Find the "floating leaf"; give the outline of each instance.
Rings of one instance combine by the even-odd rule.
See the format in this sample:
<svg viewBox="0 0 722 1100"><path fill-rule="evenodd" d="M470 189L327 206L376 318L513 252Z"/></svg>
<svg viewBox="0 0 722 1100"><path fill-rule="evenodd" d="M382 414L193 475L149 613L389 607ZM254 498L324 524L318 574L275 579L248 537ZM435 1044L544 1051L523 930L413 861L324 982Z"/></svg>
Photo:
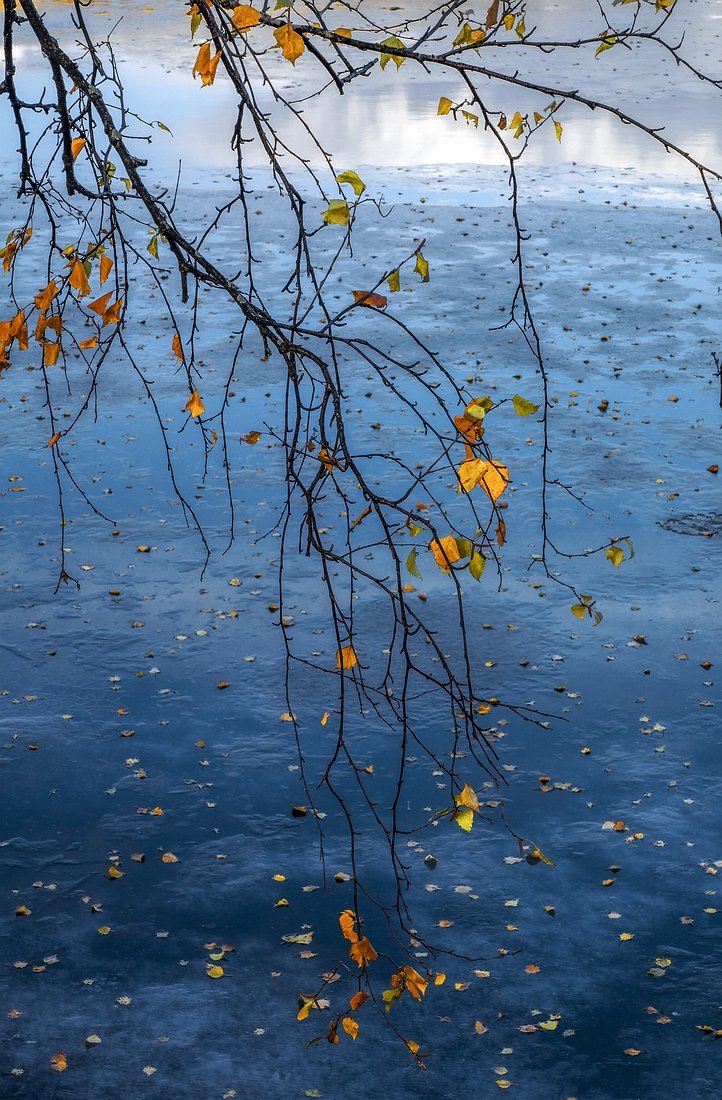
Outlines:
<svg viewBox="0 0 722 1100"><path fill-rule="evenodd" d="M51 1057L50 1064L52 1069L58 1072L64 1072L68 1066L67 1058L64 1052L59 1052Z"/></svg>
<svg viewBox="0 0 722 1100"><path fill-rule="evenodd" d="M223 967L216 965L207 967L206 972L209 978L215 979L219 979L223 977L225 973Z"/></svg>

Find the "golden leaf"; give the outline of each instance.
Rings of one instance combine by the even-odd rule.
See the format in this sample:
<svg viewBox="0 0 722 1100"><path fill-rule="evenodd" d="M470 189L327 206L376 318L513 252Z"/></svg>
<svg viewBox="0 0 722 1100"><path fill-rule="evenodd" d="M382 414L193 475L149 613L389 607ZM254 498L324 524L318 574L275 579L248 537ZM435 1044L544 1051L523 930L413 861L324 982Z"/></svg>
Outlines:
<svg viewBox="0 0 722 1100"><path fill-rule="evenodd" d="M327 224L346 226L349 224L350 214L348 205L345 200L334 199L329 202L329 206L322 214L323 222Z"/></svg>
<svg viewBox="0 0 722 1100"><path fill-rule="evenodd" d="M344 1017L341 1022L343 1029L352 1040L356 1040L359 1030L359 1023L350 1017Z"/></svg>
<svg viewBox="0 0 722 1100"><path fill-rule="evenodd" d="M377 309L385 309L388 303L387 297L370 291L352 291L355 303L359 305Z"/></svg>
<svg viewBox="0 0 722 1100"><path fill-rule="evenodd" d="M88 304L87 308L98 314L102 317L106 312L110 300L112 296L112 291L109 291L94 301Z"/></svg>
<svg viewBox="0 0 722 1100"><path fill-rule="evenodd" d="M50 1064L52 1069L58 1072L62 1072L66 1070L68 1066L67 1058L64 1052L59 1052L51 1057Z"/></svg>
<svg viewBox="0 0 722 1100"><path fill-rule="evenodd" d="M468 832L472 830L474 814L472 809L468 808L465 808L454 813L454 819L459 826L459 827Z"/></svg>
<svg viewBox="0 0 722 1100"><path fill-rule="evenodd" d="M604 552L605 556L610 560L615 567L619 567L624 558L624 552L619 546L611 546L606 548Z"/></svg>
<svg viewBox="0 0 722 1100"><path fill-rule="evenodd" d="M406 987L413 998L420 1001L425 994L428 984L428 980L423 978L420 974L408 965L401 968L399 973L403 975L403 980Z"/></svg>
<svg viewBox="0 0 722 1100"><path fill-rule="evenodd" d="M34 297L34 302L38 310L45 313L58 293L58 287L54 280L51 280L47 286Z"/></svg>
<svg viewBox="0 0 722 1100"><path fill-rule="evenodd" d="M352 170L347 170L335 177L338 184L349 184L353 187L354 194L359 198L365 189L365 185L356 172Z"/></svg>
<svg viewBox="0 0 722 1100"><path fill-rule="evenodd" d="M200 417L205 410L204 404L197 390L194 390L184 408L189 412L192 417Z"/></svg>
<svg viewBox="0 0 722 1100"><path fill-rule="evenodd" d="M431 550L437 565L443 572L449 573L451 564L460 560L460 555L455 537L451 535L442 537L440 540L432 540L429 544L429 549Z"/></svg>
<svg viewBox="0 0 722 1100"><path fill-rule="evenodd" d="M224 976L224 971L223 967L216 965L208 967L207 968L206 972L208 976L213 979L218 979Z"/></svg>
<svg viewBox="0 0 722 1100"><path fill-rule="evenodd" d="M437 109L437 116L444 116L449 114L453 105L452 101L445 96L440 97Z"/></svg>
<svg viewBox="0 0 722 1100"><path fill-rule="evenodd" d="M316 1007L313 999L304 999L300 1009L299 1010L297 1016L297 1020L302 1021L307 1018L314 1007Z"/></svg>
<svg viewBox="0 0 722 1100"><path fill-rule="evenodd" d="M347 670L351 669L357 666L358 660L356 653L352 645L348 645L337 651L336 658L336 668Z"/></svg>
<svg viewBox="0 0 722 1100"><path fill-rule="evenodd" d="M376 951L365 936L364 936L352 943L349 952L350 957L354 959L359 966L364 966L378 958Z"/></svg>
<svg viewBox="0 0 722 1100"><path fill-rule="evenodd" d="M178 360L183 362L183 353L181 339L179 333L176 331L173 337L172 344L172 349Z"/></svg>
<svg viewBox="0 0 722 1100"><path fill-rule="evenodd" d="M262 438L262 433L254 430L241 437L241 441L249 445L254 445Z"/></svg>
<svg viewBox="0 0 722 1100"><path fill-rule="evenodd" d="M248 5L242 4L234 8L231 18L233 24L237 31L241 33L245 33L260 22L260 13L255 9Z"/></svg>
<svg viewBox="0 0 722 1100"><path fill-rule="evenodd" d="M113 267L113 262L110 258L103 254L100 258L99 267L99 279L101 286L106 281Z"/></svg>
<svg viewBox="0 0 722 1100"><path fill-rule="evenodd" d="M47 343L43 349L43 366L53 366L57 364L61 348L59 343Z"/></svg>
<svg viewBox="0 0 722 1100"><path fill-rule="evenodd" d="M295 65L296 60L302 55L305 49L305 44L303 38L287 23L273 32L278 46L282 51L283 57L291 63Z"/></svg>
<svg viewBox="0 0 722 1100"><path fill-rule="evenodd" d="M109 878L114 879L118 879L124 877L124 873L119 868L114 865L110 865L108 869L108 874Z"/></svg>
<svg viewBox="0 0 722 1100"><path fill-rule="evenodd" d="M84 264L79 258L73 261L69 281L70 286L77 291L80 297L85 296L90 293L90 287Z"/></svg>
<svg viewBox="0 0 722 1100"><path fill-rule="evenodd" d="M467 807L473 810L479 810L479 803L478 798L474 790L470 785L466 784L463 788L459 795L455 796L455 801L457 805Z"/></svg>
<svg viewBox="0 0 722 1100"><path fill-rule="evenodd" d="M60 439L62 433L56 431L50 438L46 444L47 448L53 447Z"/></svg>
<svg viewBox="0 0 722 1100"><path fill-rule="evenodd" d="M342 912L339 917L339 922L344 938L353 943L357 942L359 938L354 928L356 918L353 911L347 909Z"/></svg>
<svg viewBox="0 0 722 1100"><path fill-rule="evenodd" d="M111 306L107 309L103 315L103 325L114 324L119 323L121 315L124 299L120 298Z"/></svg>
<svg viewBox="0 0 722 1100"><path fill-rule="evenodd" d="M80 349L92 349L98 346L98 336L93 336L81 341L78 345Z"/></svg>
<svg viewBox="0 0 722 1100"><path fill-rule="evenodd" d="M207 86L214 84L217 68L222 55L220 51L211 58L210 51L210 42L206 42L199 49L197 57L192 72L194 79L197 73L201 77L202 85Z"/></svg>
<svg viewBox="0 0 722 1100"><path fill-rule="evenodd" d="M79 137L71 140L71 153L73 162L75 162L87 143L85 138Z"/></svg>
<svg viewBox="0 0 722 1100"><path fill-rule="evenodd" d="M351 998L349 1003L351 1011L357 1011L369 998L369 994L363 991L359 991Z"/></svg>

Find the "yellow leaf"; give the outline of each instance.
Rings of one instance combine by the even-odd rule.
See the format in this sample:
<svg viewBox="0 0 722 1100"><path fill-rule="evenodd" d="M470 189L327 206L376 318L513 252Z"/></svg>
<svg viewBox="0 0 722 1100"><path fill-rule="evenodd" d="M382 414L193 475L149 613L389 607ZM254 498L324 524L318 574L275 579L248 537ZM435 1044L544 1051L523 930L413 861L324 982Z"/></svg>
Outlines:
<svg viewBox="0 0 722 1100"><path fill-rule="evenodd" d="M53 447L61 438L61 432L55 432L50 438L46 444L47 448Z"/></svg>
<svg viewBox="0 0 722 1100"><path fill-rule="evenodd" d="M441 96L439 100L437 111L437 116L449 115L453 105L452 101L446 97Z"/></svg>
<svg viewBox="0 0 722 1100"><path fill-rule="evenodd" d="M380 66L383 71L390 60L393 61L397 68L400 68L406 59L404 56L400 56L386 52L382 52L380 56ZM404 48L403 42L396 36L392 36L381 43L381 45L400 50Z"/></svg>
<svg viewBox="0 0 722 1100"><path fill-rule="evenodd" d="M477 486L483 489L492 501L496 501L504 492L510 480L508 468L503 465L492 460L468 459L459 467L458 474L459 479L458 492L464 491L468 493Z"/></svg>
<svg viewBox="0 0 722 1100"><path fill-rule="evenodd" d="M418 252L416 258L414 270L421 278L422 282L429 282L430 277L429 274L429 264L421 252Z"/></svg>
<svg viewBox="0 0 722 1100"><path fill-rule="evenodd" d="M339 36L347 39L352 37L352 33L350 29L342 27L338 27L332 32Z"/></svg>
<svg viewBox="0 0 722 1100"><path fill-rule="evenodd" d="M111 932L111 928L108 926L103 925L103 926L98 927L97 932L102 935L106 936Z"/></svg>
<svg viewBox="0 0 722 1100"><path fill-rule="evenodd" d="M309 1017L311 1010L316 1007L313 999L304 999L303 1003L297 1014L297 1020L302 1021Z"/></svg>
<svg viewBox="0 0 722 1100"><path fill-rule="evenodd" d="M476 1019L474 1026L474 1030L476 1034L484 1034L488 1032L488 1028L484 1025L482 1021Z"/></svg>
<svg viewBox="0 0 722 1100"><path fill-rule="evenodd" d="M455 537L451 535L442 537L440 540L433 540L429 543L429 547L434 557L437 566L444 572L449 573L451 564L460 560L460 555Z"/></svg>
<svg viewBox="0 0 722 1100"><path fill-rule="evenodd" d="M472 809L468 808L464 808L454 813L454 819L459 826L459 827L468 832L472 830L474 814Z"/></svg>
<svg viewBox="0 0 722 1100"><path fill-rule="evenodd" d="M476 581L480 581L486 565L486 559L484 555L477 551L472 554L469 564L469 572Z"/></svg>
<svg viewBox="0 0 722 1100"><path fill-rule="evenodd" d="M79 137L71 140L71 153L73 162L75 162L83 149L87 143L85 138Z"/></svg>
<svg viewBox="0 0 722 1100"><path fill-rule="evenodd" d="M329 202L329 207L322 213L322 217L325 224L348 226L350 215L348 204L343 200L334 199Z"/></svg>
<svg viewBox="0 0 722 1100"><path fill-rule="evenodd" d="M398 270L390 273L386 280L390 291L395 293L400 291L400 274Z"/></svg>
<svg viewBox="0 0 722 1100"><path fill-rule="evenodd" d="M344 1031L350 1036L352 1040L356 1040L359 1030L359 1023L350 1017L344 1017L341 1022Z"/></svg>
<svg viewBox="0 0 722 1100"><path fill-rule="evenodd" d="M515 411L521 417L528 416L538 411L539 405L529 401L517 393L512 399Z"/></svg>
<svg viewBox="0 0 722 1100"><path fill-rule="evenodd" d="M224 969L220 966L214 965L207 968L206 972L208 976L213 979L218 979L224 976Z"/></svg>
<svg viewBox="0 0 722 1100"><path fill-rule="evenodd" d="M601 44L595 52L595 57L597 57L602 53L614 47L616 43L616 39L612 36L608 37L604 37Z"/></svg>
<svg viewBox="0 0 722 1100"><path fill-rule="evenodd" d="M124 872L118 869L115 865L111 865L108 869L108 876L112 879L118 879L124 876Z"/></svg>
<svg viewBox="0 0 722 1100"><path fill-rule="evenodd" d="M402 978L404 984L413 998L420 1001L425 994L428 984L428 980L424 979L420 974L408 965L401 968L399 974ZM392 977L392 985L394 981Z"/></svg>
<svg viewBox="0 0 722 1100"><path fill-rule="evenodd" d="M194 390L184 408L189 412L192 417L198 417L202 415L205 410L204 404L197 390Z"/></svg>
<svg viewBox="0 0 722 1100"><path fill-rule="evenodd" d="M353 187L354 194L359 198L365 189L365 185L355 171L351 170L347 170L336 176L336 181L340 184L349 184Z"/></svg>
<svg viewBox="0 0 722 1100"><path fill-rule="evenodd" d="M180 859L173 853L169 851L165 851L161 857L161 861L165 864L170 864L179 863Z"/></svg>
<svg viewBox="0 0 722 1100"><path fill-rule="evenodd" d="M58 1072L62 1072L66 1070L68 1066L68 1064L65 1053L59 1052L51 1057L50 1064L52 1069Z"/></svg>
<svg viewBox="0 0 722 1100"><path fill-rule="evenodd" d="M462 789L459 795L455 796L455 801L458 806L463 806L475 810L479 810L479 803L478 798L474 790L470 785L466 784Z"/></svg>
<svg viewBox="0 0 722 1100"><path fill-rule="evenodd" d="M507 1089L511 1087L511 1082L504 1078L496 1079L496 1085L501 1089Z"/></svg>
<svg viewBox="0 0 722 1100"><path fill-rule="evenodd" d="M539 1025L543 1030L549 1031L553 1031L557 1029L558 1025L558 1020L554 1019L550 1019L546 1021L541 1021Z"/></svg>
<svg viewBox="0 0 722 1100"><path fill-rule="evenodd" d="M350 957L354 959L359 966L364 966L378 958L376 951L365 936L352 943L349 952Z"/></svg>
<svg viewBox="0 0 722 1100"><path fill-rule="evenodd" d="M358 660L356 653L352 645L348 645L337 651L336 658L336 668L347 670L351 669L357 666Z"/></svg>
<svg viewBox="0 0 722 1100"><path fill-rule="evenodd" d="M513 14L510 13L504 16L503 21L504 26L507 31L511 31L514 25L515 18Z"/></svg>
<svg viewBox="0 0 722 1100"><path fill-rule="evenodd" d="M353 911L347 909L342 912L339 917L339 922L343 937L353 943L357 942L359 938L354 928L356 918Z"/></svg>
<svg viewBox="0 0 722 1100"><path fill-rule="evenodd" d="M561 143L562 138L563 130L562 124L557 121L554 121L554 128L557 141Z"/></svg>
<svg viewBox="0 0 722 1100"><path fill-rule="evenodd" d="M255 9L248 5L243 4L235 7L231 16L231 20L236 30L241 33L245 33L260 22L260 13Z"/></svg>
<svg viewBox="0 0 722 1100"><path fill-rule="evenodd" d="M618 546L611 546L606 548L604 552L606 557L610 560L615 567L619 567L624 558L624 551Z"/></svg>
<svg viewBox="0 0 722 1100"><path fill-rule="evenodd" d="M414 1041L408 1039L406 1042L407 1047L412 1054L416 1055L420 1049L420 1045Z"/></svg>
<svg viewBox="0 0 722 1100"><path fill-rule="evenodd" d="M446 974L439 972L434 977L434 986L440 986L444 984L446 980Z"/></svg>
<svg viewBox="0 0 722 1100"><path fill-rule="evenodd" d="M305 44L303 38L287 23L274 31L274 37L278 46L281 50L284 58L294 65L296 61L303 53L305 49Z"/></svg>
<svg viewBox="0 0 722 1100"><path fill-rule="evenodd" d="M571 606L571 611L578 619L583 620L589 612L589 608L583 604L579 603Z"/></svg>
<svg viewBox="0 0 722 1100"><path fill-rule="evenodd" d="M634 1048L627 1048L624 1050L624 1054L631 1057L635 1057L641 1055L641 1050Z"/></svg>
<svg viewBox="0 0 722 1100"><path fill-rule="evenodd" d="M634 937L634 933L624 932L619 934L620 941L625 942L631 941Z"/></svg>

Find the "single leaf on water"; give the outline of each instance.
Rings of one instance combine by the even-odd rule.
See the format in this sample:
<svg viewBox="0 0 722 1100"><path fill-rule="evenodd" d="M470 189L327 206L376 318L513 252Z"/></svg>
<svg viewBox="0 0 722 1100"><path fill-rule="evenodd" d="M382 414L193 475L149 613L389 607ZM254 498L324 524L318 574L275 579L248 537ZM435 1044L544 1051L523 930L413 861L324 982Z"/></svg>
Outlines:
<svg viewBox="0 0 722 1100"><path fill-rule="evenodd" d="M336 181L340 184L349 184L353 187L354 194L359 198L365 189L365 185L356 172L352 170L347 170L336 176Z"/></svg>

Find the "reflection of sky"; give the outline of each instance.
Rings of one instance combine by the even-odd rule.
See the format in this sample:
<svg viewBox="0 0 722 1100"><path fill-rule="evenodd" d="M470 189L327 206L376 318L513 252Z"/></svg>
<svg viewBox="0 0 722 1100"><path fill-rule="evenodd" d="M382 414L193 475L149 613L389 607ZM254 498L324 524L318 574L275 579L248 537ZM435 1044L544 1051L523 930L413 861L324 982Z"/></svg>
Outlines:
<svg viewBox="0 0 722 1100"><path fill-rule="evenodd" d="M392 64L356 81L342 98L332 87L302 105L304 119L336 161L357 165L500 164L504 158L494 137L462 121L435 116L441 94L457 102L464 96L461 84L450 72L428 75L408 62L398 73ZM160 119L174 131L173 141L157 132L154 153L169 165L180 157L187 168L222 168L234 165L228 139L234 116L234 95L222 75L212 88L203 88L189 78L195 51L188 36L188 23L182 6L162 2L155 8L127 2L115 37L131 104L141 104L141 114ZM511 70L524 58L523 72L543 81L586 90L637 111L647 124L666 127L665 132L713 163L721 158L718 98L674 66L652 45L650 49L608 51L595 61L593 46L565 54L563 67L556 56L550 73L550 56L536 51L503 50L483 51L479 58L491 67ZM536 136L526 156L533 163L557 167L569 162L620 167L632 165L673 178L689 174L685 166L646 136L604 114L567 106L558 117L565 127L561 146L547 127ZM538 33L596 35L601 31L599 11L564 2L539 5ZM708 1L695 8L695 26L686 28L688 50L700 64L714 70L720 42L712 32L715 7ZM275 54L267 62L283 94L300 99L315 90L316 68L307 53L293 70ZM491 111L544 110L549 97L524 97L509 86L496 83L482 88ZM298 125L287 132L289 140L303 155L318 164L320 156ZM118 5L90 12L104 32L117 17ZM250 144L244 151L249 164L262 159L262 153ZM271 110L273 100L258 89L261 104ZM67 19L64 5L54 9L55 19ZM27 57L19 56L21 72ZM9 119L3 118L3 138Z"/></svg>

